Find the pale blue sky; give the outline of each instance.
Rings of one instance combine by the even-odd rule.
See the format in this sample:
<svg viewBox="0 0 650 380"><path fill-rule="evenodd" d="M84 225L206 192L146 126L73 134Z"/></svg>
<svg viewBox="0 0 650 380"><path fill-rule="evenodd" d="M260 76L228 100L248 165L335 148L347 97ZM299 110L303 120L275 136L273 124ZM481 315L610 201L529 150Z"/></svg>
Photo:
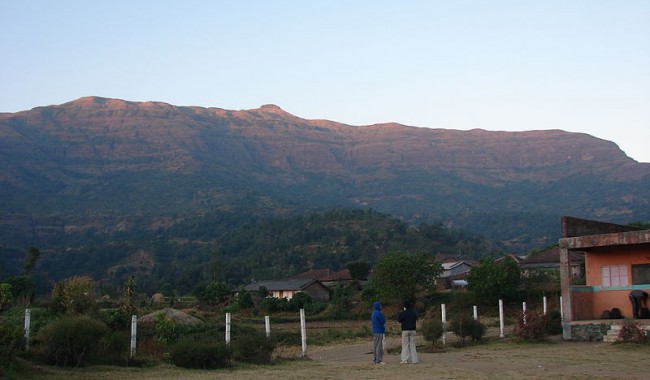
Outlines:
<svg viewBox="0 0 650 380"><path fill-rule="evenodd" d="M519 130L558 129L585 133L617 143L628 155L640 162L650 162L650 0L550 0L340 1L336 0L254 1L96 1L0 0L0 112L14 112L44 105L58 104L91 95L138 101L156 100L178 105L192 105L230 109L251 109L270 102L297 116L309 119L327 119L354 125L395 122L413 126L456 129Z"/></svg>

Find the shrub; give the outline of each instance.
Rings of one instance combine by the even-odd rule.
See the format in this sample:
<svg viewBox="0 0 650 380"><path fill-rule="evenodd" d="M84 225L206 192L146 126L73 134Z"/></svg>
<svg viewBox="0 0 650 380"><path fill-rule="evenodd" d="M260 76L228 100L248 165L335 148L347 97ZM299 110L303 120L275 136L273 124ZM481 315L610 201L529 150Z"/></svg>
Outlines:
<svg viewBox="0 0 650 380"><path fill-rule="evenodd" d="M562 333L561 314L559 310L553 310L548 313L549 318L547 327L546 332L549 335L556 335Z"/></svg>
<svg viewBox="0 0 650 380"><path fill-rule="evenodd" d="M207 369L223 368L230 366L230 357L227 345L222 341L218 341L202 339L194 339L190 337L180 338L171 348L170 353L170 359L172 363L177 366L186 368Z"/></svg>
<svg viewBox="0 0 650 380"><path fill-rule="evenodd" d="M124 312L120 307L115 309L104 309L100 310L98 315L100 320L106 324L110 328L115 331L122 330L126 330L130 325L131 317Z"/></svg>
<svg viewBox="0 0 650 380"><path fill-rule="evenodd" d="M475 320L471 317L464 316L453 319L450 326L451 331L455 333L460 338L463 343L467 337L471 337L475 341L480 341L485 333L485 327L479 321Z"/></svg>
<svg viewBox="0 0 650 380"><path fill-rule="evenodd" d="M164 313L161 313L156 316L155 321L155 330L156 332L155 341L162 346L166 346L173 342L177 340L176 329L176 322L172 319L166 318Z"/></svg>
<svg viewBox="0 0 650 380"><path fill-rule="evenodd" d="M274 338L267 338L264 333L256 330L251 330L236 337L231 343L232 352L235 359L245 362L259 364L267 364L271 362L273 352L277 344Z"/></svg>
<svg viewBox="0 0 650 380"><path fill-rule="evenodd" d="M291 310L291 305L290 301L284 298L265 297L262 301L262 309L268 312L279 311L287 311Z"/></svg>
<svg viewBox="0 0 650 380"><path fill-rule="evenodd" d="M10 365L16 355L21 352L24 342L21 329L19 327L10 325L1 320L0 321L0 375L3 373L4 369Z"/></svg>
<svg viewBox="0 0 650 380"><path fill-rule="evenodd" d="M517 323L514 329L514 332L516 336L522 339L541 339L546 336L550 319L549 315L545 315L540 311L531 311L527 310L525 313L521 313L517 319Z"/></svg>
<svg viewBox="0 0 650 380"><path fill-rule="evenodd" d="M442 336L443 330L442 322L440 320L428 319L421 324L420 331L425 339L433 343Z"/></svg>
<svg viewBox="0 0 650 380"><path fill-rule="evenodd" d="M292 310L299 310L309 304L312 303L312 297L308 294L304 292L297 292L297 293L293 295L292 299L290 301L290 306Z"/></svg>
<svg viewBox="0 0 650 380"><path fill-rule="evenodd" d="M617 342L628 343L644 343L646 339L646 335L645 331L636 321L632 320L625 320L619 333Z"/></svg>
<svg viewBox="0 0 650 380"><path fill-rule="evenodd" d="M242 289L239 294L237 298L237 304L241 309L245 309L252 308L254 305L253 299L251 293L244 289Z"/></svg>
<svg viewBox="0 0 650 380"><path fill-rule="evenodd" d="M88 357L96 354L101 357L102 341L108 334L110 329L103 323L86 316L75 316L73 317L67 317L51 323L46 326L40 331L36 337L36 344L35 351L48 363L63 367L83 365Z"/></svg>

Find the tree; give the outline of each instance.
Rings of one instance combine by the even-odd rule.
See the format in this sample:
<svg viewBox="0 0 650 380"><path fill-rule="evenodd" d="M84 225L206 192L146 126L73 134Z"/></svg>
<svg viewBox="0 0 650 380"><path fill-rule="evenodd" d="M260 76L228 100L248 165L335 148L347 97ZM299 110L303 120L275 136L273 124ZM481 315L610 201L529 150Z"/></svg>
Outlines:
<svg viewBox="0 0 650 380"><path fill-rule="evenodd" d="M371 278L371 286L376 292L377 296L381 298L384 302L397 302L408 299L414 300L418 291L434 290L435 279L439 276L442 271L441 265L435 261L433 256L423 253L411 254L397 251L385 254L380 257Z"/></svg>
<svg viewBox="0 0 650 380"><path fill-rule="evenodd" d="M11 289L11 284L5 283L0 283L0 311L4 310L5 305L9 305L12 303L13 299L13 295Z"/></svg>
<svg viewBox="0 0 650 380"><path fill-rule="evenodd" d="M225 282L219 281L213 281L206 284L200 285L195 288L193 293L200 301L206 304L217 305L223 302L228 296L230 292L228 287Z"/></svg>
<svg viewBox="0 0 650 380"><path fill-rule="evenodd" d="M25 255L24 270L24 274L27 275L30 273L36 264L40 256L40 252L36 247L30 246L26 252Z"/></svg>
<svg viewBox="0 0 650 380"><path fill-rule="evenodd" d="M474 293L477 299L487 303L496 303L500 299L507 301L511 301L515 300L517 296L517 292L521 279L520 270L518 265L511 257L507 256L504 260L497 262L491 257L485 257L480 260L479 264L471 269L467 276L468 285L467 288Z"/></svg>
<svg viewBox="0 0 650 380"><path fill-rule="evenodd" d="M66 313L77 314L85 314L91 310L93 303L93 280L88 276L72 276L56 283L52 292L52 307L56 310L62 311Z"/></svg>
<svg viewBox="0 0 650 380"><path fill-rule="evenodd" d="M124 285L123 288L119 303L120 305L120 309L128 316L137 315L138 311L137 297L136 290L136 285L135 277L133 276L127 280Z"/></svg>
<svg viewBox="0 0 650 380"><path fill-rule="evenodd" d="M24 306L28 306L33 299L34 298L36 286L32 278L27 276L12 276L7 278L2 282L9 284L11 287L11 291L15 302Z"/></svg>
<svg viewBox="0 0 650 380"><path fill-rule="evenodd" d="M358 261L353 261L346 264L346 268L348 269L352 278L356 282L361 281L367 279L370 272L371 267L368 261L362 260L356 260Z"/></svg>

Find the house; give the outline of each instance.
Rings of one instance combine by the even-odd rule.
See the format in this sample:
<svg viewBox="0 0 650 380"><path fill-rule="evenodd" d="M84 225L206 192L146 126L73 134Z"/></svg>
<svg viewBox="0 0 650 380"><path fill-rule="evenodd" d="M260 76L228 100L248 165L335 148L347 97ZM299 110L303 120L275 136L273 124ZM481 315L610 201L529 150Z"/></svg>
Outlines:
<svg viewBox="0 0 650 380"><path fill-rule="evenodd" d="M563 338L577 340L603 339L602 330L617 324L617 320L606 320L600 318L609 311L615 308L619 309L623 317L633 318L633 309L629 296L632 290L650 291L650 230L614 224L569 217L562 217L562 236L559 241L560 257L560 269L563 317ZM572 285L572 257L571 252L584 252L585 268L585 285Z"/></svg>
<svg viewBox="0 0 650 380"><path fill-rule="evenodd" d="M453 262L444 262L441 264L443 271L439 278L444 279L448 279L452 280L459 279L463 279L471 269L472 265L465 261L455 261Z"/></svg>
<svg viewBox="0 0 650 380"><path fill-rule="evenodd" d="M313 269L311 270L294 275L288 278L293 280L298 279L314 279L320 281L321 283L329 288L336 286L339 284L349 284L353 282L353 279L348 269L344 269L340 271L333 271L329 269Z"/></svg>
<svg viewBox="0 0 650 380"><path fill-rule="evenodd" d="M560 250L559 246L554 246L543 251L530 254L519 261L519 266L523 274L526 274L538 270L548 270L559 271L560 265ZM571 273L572 278L582 278L584 274L584 255L580 252L570 251Z"/></svg>
<svg viewBox="0 0 650 380"><path fill-rule="evenodd" d="M290 279L288 280L278 280L256 281L252 281L248 284L244 286L244 289L250 292L257 292L260 287L264 287L268 290L272 297L279 298L285 298L289 300L298 292L304 292L310 295L314 301L323 302L328 302L330 298L330 292L328 288L319 281L314 279Z"/></svg>
<svg viewBox="0 0 650 380"><path fill-rule="evenodd" d="M527 257L524 255L519 255L512 253L510 253L495 259L495 263L499 263L507 258L509 258L516 262L519 265Z"/></svg>
<svg viewBox="0 0 650 380"><path fill-rule="evenodd" d="M465 279L472 267L472 264L466 261L450 261L441 263L443 271L439 277L437 282L439 290L463 287L467 286L467 282Z"/></svg>

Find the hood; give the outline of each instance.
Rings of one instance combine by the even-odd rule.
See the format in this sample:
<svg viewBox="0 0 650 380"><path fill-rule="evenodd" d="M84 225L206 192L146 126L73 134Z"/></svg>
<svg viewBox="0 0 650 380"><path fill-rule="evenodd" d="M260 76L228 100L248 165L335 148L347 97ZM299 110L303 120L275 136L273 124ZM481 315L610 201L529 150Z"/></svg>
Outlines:
<svg viewBox="0 0 650 380"><path fill-rule="evenodd" d="M381 310L381 303L377 301L378 302L374 302L373 306L374 310Z"/></svg>

